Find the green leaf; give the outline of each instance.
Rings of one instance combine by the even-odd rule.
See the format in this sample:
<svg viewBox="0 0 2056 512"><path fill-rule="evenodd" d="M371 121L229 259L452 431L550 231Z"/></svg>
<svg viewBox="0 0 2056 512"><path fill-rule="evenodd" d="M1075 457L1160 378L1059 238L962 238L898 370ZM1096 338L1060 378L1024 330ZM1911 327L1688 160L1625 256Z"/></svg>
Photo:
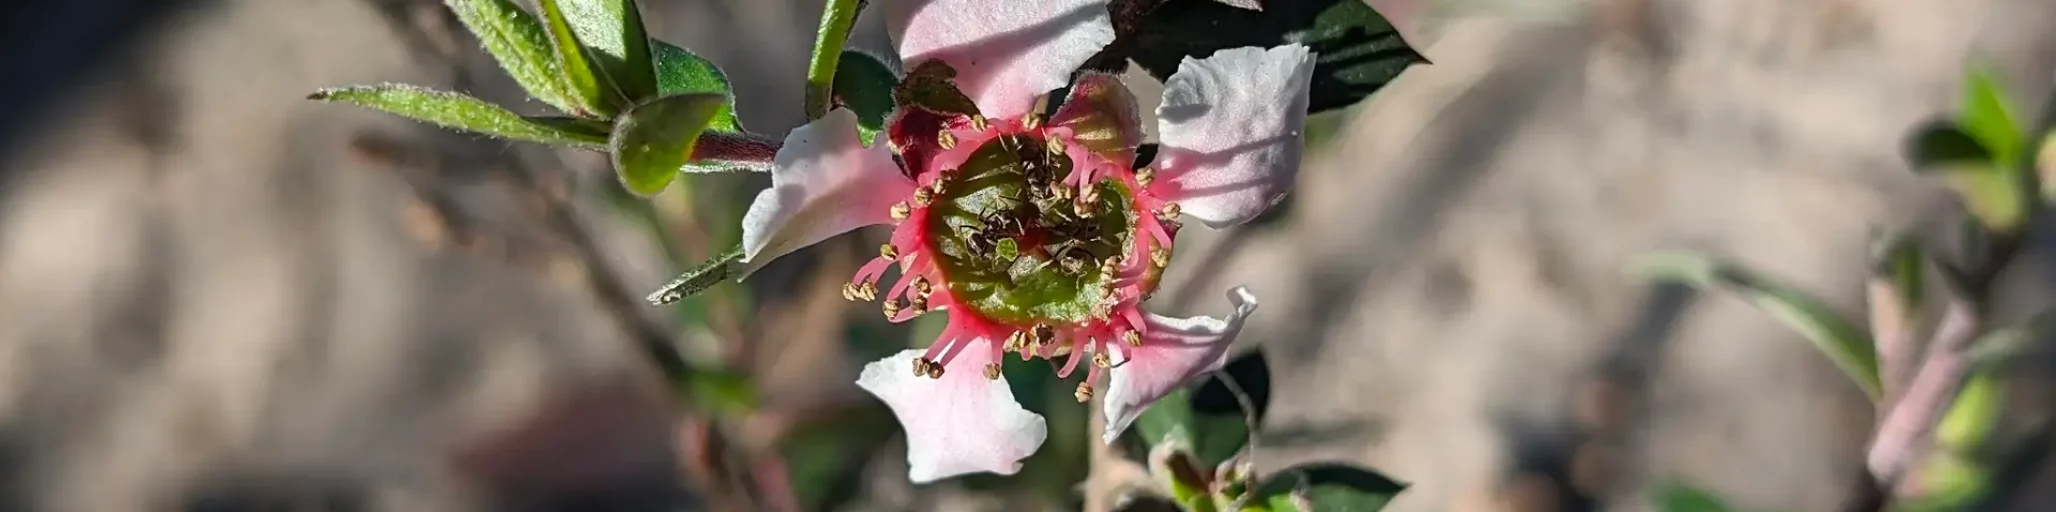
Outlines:
<svg viewBox="0 0 2056 512"><path fill-rule="evenodd" d="M1993 167L1995 160L1992 152L1974 137L1949 120L1930 120L1916 129L1907 146L1907 157L1917 170L1962 166Z"/></svg>
<svg viewBox="0 0 2056 512"><path fill-rule="evenodd" d="M1259 484L1254 494L1257 502L1275 512L1374 512L1383 508L1399 493L1405 489L1405 485L1373 471L1338 462L1318 462L1290 467L1270 475Z"/></svg>
<svg viewBox="0 0 2056 512"><path fill-rule="evenodd" d="M2002 384L1990 371L1975 371L1966 380L1947 410L1937 424L1935 437L1939 445L1970 455L1986 445L1987 438L2000 418L2004 405Z"/></svg>
<svg viewBox="0 0 2056 512"><path fill-rule="evenodd" d="M1716 496L1705 490L1679 484L1671 484L1659 488L1654 495L1656 512L1728 512L1732 509Z"/></svg>
<svg viewBox="0 0 2056 512"><path fill-rule="evenodd" d="M659 96L649 39L635 0L561 0L564 14L572 31L587 50L586 57L597 75L602 91L607 94L617 107L623 107Z"/></svg>
<svg viewBox="0 0 2056 512"><path fill-rule="evenodd" d="M1221 371L1191 386L1174 392L1149 407L1136 421L1135 430L1151 447L1163 443L1182 443L1190 447L1193 456L1202 467L1213 467L1232 458L1248 444L1252 434L1249 425L1260 424L1267 410L1270 391L1270 377L1265 357L1260 350L1253 350L1227 363ZM1245 412L1240 404L1245 397L1255 410ZM1235 389L1240 389L1245 395L1238 399Z"/></svg>
<svg viewBox="0 0 2056 512"><path fill-rule="evenodd" d="M722 71L711 62L685 49L660 41L653 41L655 54L659 96L672 96L694 93L722 94L727 100L707 129L731 132L739 132L744 130L734 116L733 95L730 84Z"/></svg>
<svg viewBox="0 0 2056 512"><path fill-rule="evenodd" d="M572 114L582 117L594 117L609 118L616 112L618 103L610 101L608 95L602 91L595 64L589 61L584 46L579 39L562 9L559 0L539 0L547 31L552 43L557 59L560 83L571 96L573 108Z"/></svg>
<svg viewBox="0 0 2056 512"><path fill-rule="evenodd" d="M2032 196L2012 166L2006 165L1980 138L2004 137L2001 135L1979 135L1968 130L1969 126L1946 121L1929 121L1916 130L1907 145L1908 158L1917 170L1936 174L1963 199L1968 210L1988 228L1998 232L2011 232L2024 224ZM1985 131L1994 131L1998 129L1989 127Z"/></svg>
<svg viewBox="0 0 2056 512"><path fill-rule="evenodd" d="M655 305L667 305L698 294L729 277L736 274L736 264L743 256L743 247L739 244L726 252L678 276L661 288L648 295L645 300Z"/></svg>
<svg viewBox="0 0 2056 512"><path fill-rule="evenodd" d="M857 116L861 140L867 146L871 145L876 134L883 129L887 119L895 108L892 93L899 79L883 61L866 53L855 51L844 51L834 77L833 95L835 103L850 109Z"/></svg>
<svg viewBox="0 0 2056 512"><path fill-rule="evenodd" d="M1428 61L1402 39L1400 33L1382 16L1361 0L1310 0L1295 2L1268 2L1260 12L1214 2L1179 0L1118 0L1109 6L1117 32L1116 41L1092 60L1108 64L1130 58L1159 80L1167 80L1184 58L1205 58L1222 49L1250 46L1269 48L1292 42L1308 45L1317 55L1308 110L1314 113L1351 106L1390 82L1411 65Z"/></svg>
<svg viewBox="0 0 2056 512"><path fill-rule="evenodd" d="M606 139L605 132L588 125L557 118L534 118L524 117L479 99L458 93L402 84L383 84L324 89L309 95L309 99L350 104L375 109L440 126L504 138L592 149L602 148Z"/></svg>
<svg viewBox="0 0 2056 512"><path fill-rule="evenodd" d="M557 65L547 32L533 15L510 0L445 0L460 21L478 38L483 46L523 89L527 94L565 112L574 110L572 99L558 76Z"/></svg>
<svg viewBox="0 0 2056 512"><path fill-rule="evenodd" d="M628 189L643 196L655 195L671 183L691 158L696 143L715 115L725 105L726 97L715 94L694 93L662 98L639 105L618 118L609 146L617 175Z"/></svg>
<svg viewBox="0 0 2056 512"><path fill-rule="evenodd" d="M1652 278L1678 281L1702 288L1725 290L1737 294L1768 313L1812 342L1868 394L1875 400L1880 395L1879 372L1874 345L1869 337L1833 310L1807 295L1740 268L1697 254L1668 253L1648 256L1637 271Z"/></svg>
<svg viewBox="0 0 2056 512"><path fill-rule="evenodd" d="M731 369L719 368L696 368L686 374L684 381L678 384L683 395L690 398L688 402L703 412L729 417L739 417L756 408L759 402L759 390L747 373Z"/></svg>
<svg viewBox="0 0 2056 512"><path fill-rule="evenodd" d="M822 16L811 52L804 100L804 111L809 120L818 119L827 113L835 84L833 77L841 71L840 58L845 54L844 49L858 12L865 5L865 0L828 0L822 11Z"/></svg>
<svg viewBox="0 0 2056 512"><path fill-rule="evenodd" d="M1959 123L1964 131L1983 146L1995 159L2002 168L2012 166L2022 155L2024 134L2011 101L1993 73L1988 68L1978 67L1970 70L1966 76L1962 109L1958 117Z"/></svg>

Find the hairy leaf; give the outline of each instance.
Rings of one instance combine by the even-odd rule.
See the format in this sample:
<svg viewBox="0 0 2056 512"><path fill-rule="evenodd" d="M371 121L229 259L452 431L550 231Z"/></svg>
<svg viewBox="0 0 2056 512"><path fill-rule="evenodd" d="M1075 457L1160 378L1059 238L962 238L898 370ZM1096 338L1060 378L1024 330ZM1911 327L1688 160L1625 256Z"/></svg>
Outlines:
<svg viewBox="0 0 2056 512"><path fill-rule="evenodd" d="M603 92L619 109L658 96L657 81L652 61L652 53L643 20L634 0L561 0L564 14L572 31L587 50L586 58L593 67Z"/></svg>
<svg viewBox="0 0 2056 512"><path fill-rule="evenodd" d="M861 139L866 146L871 145L876 134L884 128L884 123L895 107L892 93L899 79L885 63L876 57L857 51L845 51L841 57L834 78L833 94L834 104L849 108L857 116Z"/></svg>
<svg viewBox="0 0 2056 512"><path fill-rule="evenodd" d="M739 244L729 250L690 270L681 274L665 285L647 296L645 300L655 305L668 305L698 294L736 273L735 263L740 260L743 254L743 247Z"/></svg>
<svg viewBox="0 0 2056 512"><path fill-rule="evenodd" d="M731 85L722 70L711 62L685 49L660 41L653 41L659 96L673 96L692 93L717 93L726 97L725 103L711 122L708 129L729 132L738 132L744 130L735 117Z"/></svg>
<svg viewBox="0 0 2056 512"><path fill-rule="evenodd" d="M1218 2L1182 0L1117 0L1108 5L1117 33L1117 39L1087 65L1093 68L1112 71L1122 68L1131 59L1159 80L1167 80L1184 58L1205 58L1220 50L1246 46L1273 47L1289 43L1306 44L1317 55L1308 112L1319 112L1351 106L1381 88L1413 64L1428 61L1404 41L1393 25L1361 0L1311 0L1267 3L1258 11Z"/></svg>
<svg viewBox="0 0 2056 512"><path fill-rule="evenodd" d="M1723 290L1737 294L1771 315L1809 340L1835 363L1874 400L1880 395L1878 362L1872 340L1842 316L1810 296L1743 269L1697 254L1671 253L1654 255L1645 260L1639 270L1648 276L1691 284L1697 287Z"/></svg>
<svg viewBox="0 0 2056 512"><path fill-rule="evenodd" d="M478 38L483 46L523 89L527 94L564 112L573 111L575 104L560 79L547 30L532 14L515 4L513 0L445 0L460 21Z"/></svg>
<svg viewBox="0 0 2056 512"><path fill-rule="evenodd" d="M324 89L310 95L308 99L345 103L371 108L440 126L504 138L592 149L602 148L606 140L605 132L590 125L559 118L534 118L524 117L479 99L458 93L402 84L383 84Z"/></svg>
<svg viewBox="0 0 2056 512"><path fill-rule="evenodd" d="M618 101L611 101L608 95L602 91L595 64L589 60L587 52L561 7L561 0L539 0L546 28L557 57L559 78L564 88L571 96L575 108L572 113L579 116L609 118L617 111Z"/></svg>
<svg viewBox="0 0 2056 512"><path fill-rule="evenodd" d="M1254 493L1257 502L1276 512L1326 512L1331 511L1374 512L1383 508L1398 494L1405 489L1405 485L1376 472L1344 463L1332 462L1319 462L1290 467L1272 474L1259 484Z"/></svg>
<svg viewBox="0 0 2056 512"><path fill-rule="evenodd" d="M662 98L639 105L618 118L609 144L617 174L628 189L638 194L646 196L655 194L671 183L691 159L695 145L714 117L726 104L726 97L718 94L694 93Z"/></svg>

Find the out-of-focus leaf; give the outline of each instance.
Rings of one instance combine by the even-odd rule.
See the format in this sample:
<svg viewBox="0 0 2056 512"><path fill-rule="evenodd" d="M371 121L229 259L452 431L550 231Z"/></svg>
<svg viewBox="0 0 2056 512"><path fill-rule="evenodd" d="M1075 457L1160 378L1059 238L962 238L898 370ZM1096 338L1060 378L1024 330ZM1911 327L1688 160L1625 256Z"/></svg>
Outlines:
<svg viewBox="0 0 2056 512"><path fill-rule="evenodd" d="M1351 106L1384 86L1413 64L1427 62L1384 17L1360 0L1313 0L1267 3L1260 12L1215 2L1176 0L1116 0L1108 9L1116 16L1117 40L1092 60L1099 63L1117 63L1130 58L1160 80L1167 80L1184 58L1205 58L1222 49L1250 46L1269 48L1293 42L1308 45L1317 56L1308 111L1319 112Z"/></svg>
<svg viewBox="0 0 2056 512"><path fill-rule="evenodd" d="M1647 256L1639 265L1638 272L1651 278L1674 280L1702 288L1718 289L1737 294L1804 336L1823 352L1870 396L1875 400L1880 394L1879 371L1875 349L1870 338L1841 316L1812 297L1735 266L1720 262L1703 255L1683 253L1665 253Z"/></svg>
<svg viewBox="0 0 2056 512"><path fill-rule="evenodd" d="M560 0L539 0L545 26L557 58L558 76L566 92L570 95L574 109L571 113L584 117L610 118L617 111L618 101L611 101L608 94L602 90L597 68L588 58L587 52L563 10Z"/></svg>
<svg viewBox="0 0 2056 512"><path fill-rule="evenodd" d="M1936 441L1941 446L1967 454L1973 454L1984 446L2003 409L2003 387L1991 371L1974 371L1967 379L1936 426Z"/></svg>
<svg viewBox="0 0 2056 512"><path fill-rule="evenodd" d="M696 142L717 113L725 106L726 98L717 94L695 93L662 98L639 105L617 119L614 132L609 144L617 174L628 189L644 196L655 194L671 183L681 171L686 169Z"/></svg>
<svg viewBox="0 0 2056 512"><path fill-rule="evenodd" d="M446 0L445 2L495 59L529 95L565 112L573 111L574 104L569 94L564 88L556 68L557 64L547 32L542 25L532 14L515 4L513 0Z"/></svg>
<svg viewBox="0 0 2056 512"><path fill-rule="evenodd" d="M1265 357L1258 349L1231 360L1219 373L1169 395L1152 405L1136 420L1135 429L1144 441L1152 446L1168 442L1184 443L1202 467L1213 467L1233 457L1248 444L1252 433L1249 426L1260 423L1267 409L1270 390L1270 377ZM1245 412L1235 392L1236 387L1243 391L1253 410ZM1223 379L1233 380L1234 386L1229 386Z"/></svg>
<svg viewBox="0 0 2056 512"><path fill-rule="evenodd" d="M736 370L715 368L696 368L686 374L684 382L678 383L682 394L690 398L689 402L702 411L729 417L739 417L756 408L759 402L758 388L748 374Z"/></svg>
<svg viewBox="0 0 2056 512"><path fill-rule="evenodd" d="M602 89L617 109L658 96L649 38L635 0L561 0L564 13L574 34L587 50L586 58L593 67Z"/></svg>
<svg viewBox="0 0 2056 512"><path fill-rule="evenodd" d="M1971 364L1980 369L1987 369L2021 356L2049 349L2048 342L2056 333L2056 309L2039 313L2021 325L1989 331L1978 338L1967 348L1967 358Z"/></svg>
<svg viewBox="0 0 2056 512"><path fill-rule="evenodd" d="M833 95L834 103L848 108L857 115L860 133L863 143L868 146L872 144L876 134L884 128L884 123L895 107L892 95L893 88L897 85L898 78L883 61L866 53L858 51L845 51L842 55L834 76Z"/></svg>
<svg viewBox="0 0 2056 512"><path fill-rule="evenodd" d="M1976 138L1950 120L1932 120L1918 127L1909 139L1906 150L1908 159L1917 169L1940 168L1968 165L1987 167L1993 166L1995 161L1994 154Z"/></svg>
<svg viewBox="0 0 2056 512"><path fill-rule="evenodd" d="M528 118L473 97L454 92L434 90L405 84L383 84L324 89L309 95L309 99L350 104L379 110L435 125L493 136L527 141L592 149L602 148L607 136L592 126L557 118Z"/></svg>
<svg viewBox="0 0 2056 512"><path fill-rule="evenodd" d="M1918 478L1922 484L1920 494L1895 503L1894 510L1904 510L1910 512L1952 512L1966 510L1978 510L1974 506L1986 496L1994 479L1992 469L1960 452L1942 450L1933 452L1922 461L1914 478Z"/></svg>
<svg viewBox="0 0 2056 512"><path fill-rule="evenodd" d="M1658 489L1654 494L1655 505L1657 512L1728 512L1733 510L1716 496L1707 491L1686 485L1672 484Z"/></svg>
<svg viewBox="0 0 2056 512"><path fill-rule="evenodd" d="M1988 68L1978 67L1967 71L1962 108L1957 120L1964 131L1988 151L2001 167L2009 167L2015 164L2021 156L2024 134L2016 115L2017 110L1996 77Z"/></svg>
<svg viewBox="0 0 2056 512"><path fill-rule="evenodd" d="M1931 121L1917 129L1907 143L1907 156L1917 171L1939 174L1945 183L1961 197L1972 214L1989 229L1999 232L2011 232L2025 221L2032 192L2025 188L2026 183L2005 160L2005 156L1990 148L1982 139L2005 139L2004 133L1980 135L1971 131L1969 125L1946 121ZM1984 113L1982 117L2005 117L2002 113ZM2002 132L1997 126L1988 126L1983 131ZM2010 121L1981 120L1991 125ZM1965 118L1976 117L1966 112Z"/></svg>
<svg viewBox="0 0 2056 512"><path fill-rule="evenodd" d="M678 276L661 288L647 296L646 300L655 305L667 305L698 294L734 274L734 264L742 257L743 249L739 244L726 252Z"/></svg>
<svg viewBox="0 0 2056 512"><path fill-rule="evenodd" d="M1147 458L1148 468L1155 481L1164 489L1169 490L1173 500L1181 503L1188 502L1196 496L1206 496L1211 475L1200 470L1198 463L1189 453L1189 446L1183 438L1172 437L1150 447Z"/></svg>
<svg viewBox="0 0 2056 512"><path fill-rule="evenodd" d="M673 96L692 93L717 93L727 97L723 107L714 117L707 129L739 133L743 129L735 117L731 86L724 73L713 63L685 49L660 41L653 41L659 96Z"/></svg>
<svg viewBox="0 0 2056 512"><path fill-rule="evenodd" d="M1254 494L1256 502L1274 512L1374 512L1383 508L1399 493L1405 489L1405 485L1376 472L1344 463L1332 462L1319 462L1290 467L1272 474L1259 484Z"/></svg>

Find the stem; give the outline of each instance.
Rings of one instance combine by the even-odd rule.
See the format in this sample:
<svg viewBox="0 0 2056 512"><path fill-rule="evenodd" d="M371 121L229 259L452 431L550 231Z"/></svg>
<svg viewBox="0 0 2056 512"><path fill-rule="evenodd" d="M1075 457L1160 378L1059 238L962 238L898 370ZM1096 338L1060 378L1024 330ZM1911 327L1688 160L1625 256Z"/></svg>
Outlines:
<svg viewBox="0 0 2056 512"><path fill-rule="evenodd" d="M709 132L702 133L693 146L690 162L695 165L719 167L729 170L744 170L754 172L768 172L782 143L759 135L745 133Z"/></svg>
<svg viewBox="0 0 2056 512"><path fill-rule="evenodd" d="M820 119L828 112L833 91L834 75L839 63L839 59L857 15L863 6L865 0L829 0L824 7L807 74L807 86L805 94L805 112L809 120Z"/></svg>

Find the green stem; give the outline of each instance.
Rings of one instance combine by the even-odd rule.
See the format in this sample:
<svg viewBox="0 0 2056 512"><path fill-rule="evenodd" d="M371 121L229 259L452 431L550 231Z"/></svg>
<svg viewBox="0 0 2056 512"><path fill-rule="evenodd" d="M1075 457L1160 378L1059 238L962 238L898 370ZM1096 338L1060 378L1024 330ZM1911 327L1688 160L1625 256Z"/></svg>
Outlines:
<svg viewBox="0 0 2056 512"><path fill-rule="evenodd" d="M805 94L805 111L809 120L818 119L826 115L830 106L835 72L839 64L839 59L857 15L865 2L861 0L829 0L824 7L807 74L807 88Z"/></svg>

